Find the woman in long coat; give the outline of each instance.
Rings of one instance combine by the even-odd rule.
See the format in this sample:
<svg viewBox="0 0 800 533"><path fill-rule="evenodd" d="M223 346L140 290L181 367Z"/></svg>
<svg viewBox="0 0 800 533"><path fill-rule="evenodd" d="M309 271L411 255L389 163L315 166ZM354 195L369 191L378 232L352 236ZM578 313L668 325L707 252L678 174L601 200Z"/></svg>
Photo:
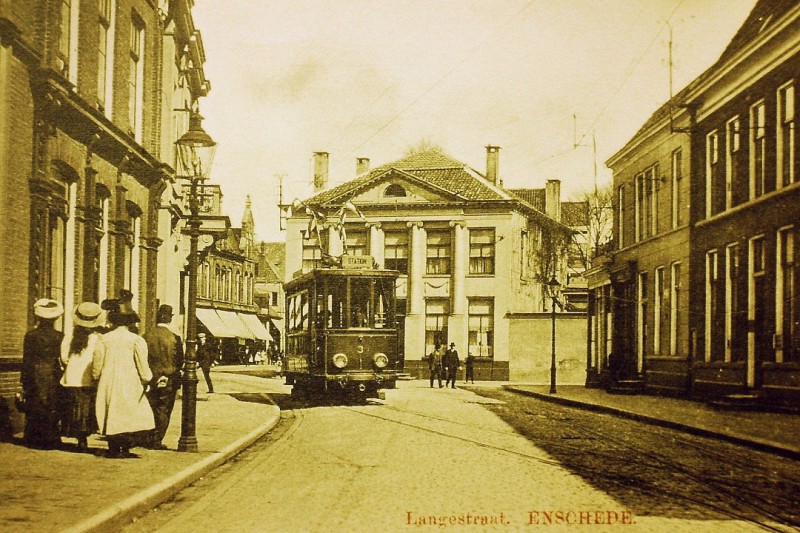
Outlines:
<svg viewBox="0 0 800 533"><path fill-rule="evenodd" d="M147 387L153 376L148 364L147 344L143 338L128 329L139 321L139 317L130 307L129 301L124 294L122 300L111 306L108 316L112 329L101 336L94 353L93 376L98 382L96 405L96 414L100 434L106 435L109 448L109 457L131 457L130 448L145 443L148 432L155 427L153 414L146 395Z"/></svg>
<svg viewBox="0 0 800 533"><path fill-rule="evenodd" d="M56 411L56 397L60 372L59 359L63 334L54 328L54 321L63 314L63 306L57 301L50 299L40 299L34 303L34 314L37 320L37 327L25 334L23 346L23 362L21 374L21 382L26 399L24 439L27 445L37 448L50 449L59 447L61 443L58 426L58 417Z"/></svg>

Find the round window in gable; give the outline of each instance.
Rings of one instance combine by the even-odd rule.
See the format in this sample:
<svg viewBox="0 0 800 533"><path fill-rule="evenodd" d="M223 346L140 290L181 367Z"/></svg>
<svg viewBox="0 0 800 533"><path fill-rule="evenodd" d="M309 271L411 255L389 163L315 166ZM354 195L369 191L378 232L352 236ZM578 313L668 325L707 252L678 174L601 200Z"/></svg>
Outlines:
<svg viewBox="0 0 800 533"><path fill-rule="evenodd" d="M406 193L405 189L401 186L397 184L390 184L386 189L384 195L386 197L406 197Z"/></svg>

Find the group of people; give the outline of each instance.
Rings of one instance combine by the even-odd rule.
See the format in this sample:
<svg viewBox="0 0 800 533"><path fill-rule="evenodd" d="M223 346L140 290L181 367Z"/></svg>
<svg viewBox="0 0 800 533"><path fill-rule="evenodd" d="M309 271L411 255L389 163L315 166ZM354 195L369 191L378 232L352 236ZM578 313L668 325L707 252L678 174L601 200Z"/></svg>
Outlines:
<svg viewBox="0 0 800 533"><path fill-rule="evenodd" d="M107 299L101 303L83 302L75 307L72 317L73 329L66 335L55 329L55 323L65 310L57 300L41 299L34 304L35 327L25 335L21 379L24 396L25 427L23 440L31 447L49 449L61 447L61 436L77 438L78 451L88 451L88 436L94 433L104 434L108 444L108 456L116 458L132 457L131 448L141 446L156 449L166 449L162 441L167 430L181 380L180 370L183 363L183 345L181 337L169 328L174 315L171 305L160 305L156 317L157 326L139 336L137 328L140 318L131 305L132 293L122 290L119 299ZM202 362L204 340L199 340L198 358L209 388L213 392L209 374L210 367Z"/></svg>
<svg viewBox="0 0 800 533"><path fill-rule="evenodd" d="M438 380L439 388L449 386L456 389L457 373L460 367L460 362L459 355L454 342L451 342L448 349L442 352L442 345L437 343L434 350L427 357L430 373L430 387L433 388L434 384L434 380ZM470 381L474 384L474 357L470 352L465 359L465 383ZM444 386L442 380L443 376L445 380Z"/></svg>

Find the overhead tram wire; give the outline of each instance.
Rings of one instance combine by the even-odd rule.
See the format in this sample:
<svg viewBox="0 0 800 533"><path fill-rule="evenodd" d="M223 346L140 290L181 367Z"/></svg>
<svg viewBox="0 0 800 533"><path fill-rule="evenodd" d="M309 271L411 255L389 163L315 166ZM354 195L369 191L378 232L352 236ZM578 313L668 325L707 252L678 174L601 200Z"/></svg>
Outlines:
<svg viewBox="0 0 800 533"><path fill-rule="evenodd" d="M537 1L531 0L505 22L500 25L490 32L489 36L473 47L451 68L440 77L421 94L415 98L407 105L381 126L366 139L353 149L349 154L352 155L379 134L423 98L426 96L446 78L460 67L465 61L471 57L474 52L481 48L500 31L504 29L512 23L524 12ZM388 87L384 93L390 89ZM373 104L380 98L379 96Z"/></svg>
<svg viewBox="0 0 800 533"><path fill-rule="evenodd" d="M600 118L605 114L611 102L615 100L617 96L625 86L631 78L633 74L660 36L664 28L671 20L684 2L684 0L679 0L677 4L670 14L665 20L665 25L661 27L632 67L627 72L622 82L614 92L611 97L606 100L606 103L587 129L583 133L577 143L580 144L585 138L595 127Z"/></svg>

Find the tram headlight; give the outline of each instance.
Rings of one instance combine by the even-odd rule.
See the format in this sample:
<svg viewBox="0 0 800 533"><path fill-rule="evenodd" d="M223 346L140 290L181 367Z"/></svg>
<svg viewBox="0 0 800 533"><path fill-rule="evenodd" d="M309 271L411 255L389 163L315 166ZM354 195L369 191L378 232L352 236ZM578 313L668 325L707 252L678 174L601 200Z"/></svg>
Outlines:
<svg viewBox="0 0 800 533"><path fill-rule="evenodd" d="M347 366L348 360L347 356L343 352L334 354L332 359L333 365L337 368L341 369Z"/></svg>
<svg viewBox="0 0 800 533"><path fill-rule="evenodd" d="M378 352L373 357L375 366L378 368L384 368L388 365L389 361L388 357L383 353Z"/></svg>

